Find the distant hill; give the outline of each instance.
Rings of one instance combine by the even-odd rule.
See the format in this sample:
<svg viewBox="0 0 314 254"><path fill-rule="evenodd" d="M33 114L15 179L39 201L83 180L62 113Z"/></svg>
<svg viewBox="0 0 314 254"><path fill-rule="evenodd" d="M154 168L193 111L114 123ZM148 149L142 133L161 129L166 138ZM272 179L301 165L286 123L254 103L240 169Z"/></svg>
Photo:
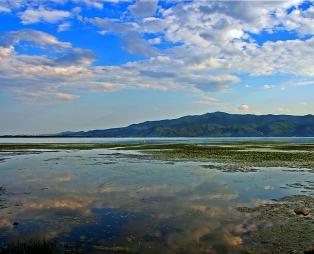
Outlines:
<svg viewBox="0 0 314 254"><path fill-rule="evenodd" d="M285 115L273 115L231 114L218 112L200 115L186 116L177 119L154 121L149 121L120 128L116 128L101 130L96 130L73 132L65 132L57 134L54 136L71 137L310 137L314 136L314 115L299 116Z"/></svg>

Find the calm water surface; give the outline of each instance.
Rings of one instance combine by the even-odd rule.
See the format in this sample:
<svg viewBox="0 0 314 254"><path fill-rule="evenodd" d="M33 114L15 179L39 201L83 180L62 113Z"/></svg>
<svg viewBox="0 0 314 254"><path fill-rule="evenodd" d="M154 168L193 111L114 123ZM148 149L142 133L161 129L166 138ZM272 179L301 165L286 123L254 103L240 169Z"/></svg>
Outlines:
<svg viewBox="0 0 314 254"><path fill-rule="evenodd" d="M279 141L293 143L314 143L314 137L217 137L201 138L179 137L177 138L0 138L0 144L3 143L100 143L133 142L160 142L183 143L209 143L218 142L241 141Z"/></svg>
<svg viewBox="0 0 314 254"><path fill-rule="evenodd" d="M108 149L95 149L97 150L47 152L28 154L0 154L0 181L0 186L5 186L6 192L0 196L0 242L2 243L31 238L44 238L59 242L65 242L80 248L86 253L102 253L107 250L126 252L153 253L239 253L246 247L245 236L256 231L256 225L250 224L248 215L237 212L234 208L240 205L255 205L292 194L305 194L313 195L313 190L293 187L297 183L305 183L310 179L314 180L314 175L307 170L301 171L288 170L284 168L261 168L256 172L244 172L229 173L203 167L205 162L156 161L138 157L137 153L119 152ZM13 222L19 222L19 226L12 226Z"/></svg>

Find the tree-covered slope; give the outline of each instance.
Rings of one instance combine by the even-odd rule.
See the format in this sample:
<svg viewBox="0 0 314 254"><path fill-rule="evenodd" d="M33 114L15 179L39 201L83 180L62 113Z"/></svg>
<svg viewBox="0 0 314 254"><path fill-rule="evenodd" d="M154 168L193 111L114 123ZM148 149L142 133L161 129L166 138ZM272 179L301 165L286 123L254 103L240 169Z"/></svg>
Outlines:
<svg viewBox="0 0 314 254"><path fill-rule="evenodd" d="M76 132L66 132L58 134L58 136L72 136L103 137L271 137L314 136L314 115L301 116L281 115L254 115L248 114L244 115L236 114L229 114L221 112L209 113L203 115L187 116L176 119L155 121L149 121L137 124L133 124L127 127L102 130L96 130Z"/></svg>

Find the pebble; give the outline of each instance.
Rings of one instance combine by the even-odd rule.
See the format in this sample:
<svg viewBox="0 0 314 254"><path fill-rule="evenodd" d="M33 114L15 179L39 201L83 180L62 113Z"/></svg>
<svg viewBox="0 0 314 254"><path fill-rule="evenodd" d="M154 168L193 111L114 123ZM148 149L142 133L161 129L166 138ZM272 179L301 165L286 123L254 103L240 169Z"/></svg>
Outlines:
<svg viewBox="0 0 314 254"><path fill-rule="evenodd" d="M300 215L307 216L309 213L309 209L303 207L299 207L294 209L295 214Z"/></svg>

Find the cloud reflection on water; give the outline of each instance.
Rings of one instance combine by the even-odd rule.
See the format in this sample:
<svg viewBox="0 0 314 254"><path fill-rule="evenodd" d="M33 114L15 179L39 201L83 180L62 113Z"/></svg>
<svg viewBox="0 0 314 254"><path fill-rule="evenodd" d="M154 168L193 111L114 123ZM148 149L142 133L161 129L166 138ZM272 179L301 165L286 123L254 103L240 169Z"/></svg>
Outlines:
<svg viewBox="0 0 314 254"><path fill-rule="evenodd" d="M164 253L177 252L184 250L188 253L218 253L222 250L240 250L244 244L242 235L256 230L256 225L246 225L247 218L233 209L237 204L251 201L264 202L266 194L254 192L260 190L268 194L273 190L263 186L274 186L264 180L251 182L255 174L264 174L260 172L248 173L228 173L202 168L198 162L179 162L172 164L159 163L153 164L140 162L136 159L129 159L132 164L126 160L113 164L106 164L107 160L112 160L112 156L99 155L92 157L93 151L70 152L69 157L62 153L45 153L29 156L28 160L13 159L3 163L3 174L6 184L13 193L10 197L10 207L0 210L0 227L3 232L0 235L1 240L17 239L24 236L43 235L47 238L61 239L90 247L94 245L123 246L143 252L160 250ZM21 224L15 228L11 225L16 219ZM57 156L61 158L56 165L55 160L46 160ZM73 155L81 155L79 162L73 159ZM105 163L92 163L95 158ZM246 183L245 189L241 181ZM87 162L82 167L82 161ZM22 171L16 171L22 167Z"/></svg>

